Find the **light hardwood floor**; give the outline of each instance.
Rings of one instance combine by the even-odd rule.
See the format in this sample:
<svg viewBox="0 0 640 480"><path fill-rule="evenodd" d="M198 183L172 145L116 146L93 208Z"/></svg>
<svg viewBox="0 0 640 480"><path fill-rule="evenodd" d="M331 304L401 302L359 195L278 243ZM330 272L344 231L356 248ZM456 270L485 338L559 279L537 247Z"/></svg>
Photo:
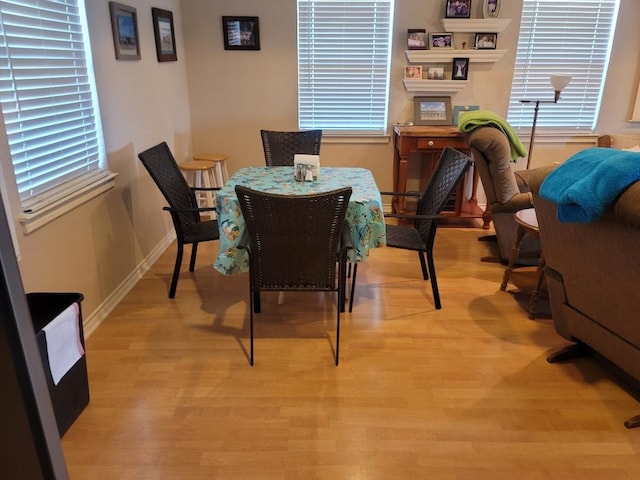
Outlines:
<svg viewBox="0 0 640 480"><path fill-rule="evenodd" d="M472 228L441 228L436 241L436 264L443 308L434 311L430 285L421 279L416 253L386 248L373 250L370 260L360 265L354 311L343 315L340 367L331 362L335 328L333 302L321 294L287 294L285 305L278 305L276 295L265 295L256 323L255 366L250 368L245 351L248 347L247 274L225 277L211 268L218 245L202 246L195 274L182 273L175 301L166 298L175 251L172 247L86 342L91 402L63 439L63 448L72 480L88 479L377 480L413 479L448 480L573 480L640 479L640 430L625 430L623 420L640 412L640 404L594 361L587 358L564 364L548 364L545 356L568 343L555 333L550 318L528 320L526 299L499 290L503 266L479 261L489 253L489 245L476 239L485 232Z"/></svg>

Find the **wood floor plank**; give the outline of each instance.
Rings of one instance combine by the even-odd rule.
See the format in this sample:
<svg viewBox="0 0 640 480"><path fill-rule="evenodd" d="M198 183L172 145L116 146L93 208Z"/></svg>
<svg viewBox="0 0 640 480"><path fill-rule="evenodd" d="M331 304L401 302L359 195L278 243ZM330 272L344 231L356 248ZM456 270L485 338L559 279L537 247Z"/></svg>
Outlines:
<svg viewBox="0 0 640 480"><path fill-rule="evenodd" d="M166 298L176 247L170 248L86 342L91 402L63 438L63 449L72 479L257 479L261 480L336 479L532 480L547 479L620 480L640 478L640 431L624 429L624 419L640 412L640 404L593 359L585 358L562 364L548 364L545 356L568 343L555 333L546 301L540 302L541 319L527 319L528 299L499 290L503 266L479 261L490 252L491 244L476 239L486 232L471 228L440 228L434 253L443 308L435 311L429 282L423 281L415 253L387 248L375 249L368 261L359 265L354 312L342 314L340 367L333 366L335 325L333 297L323 294L286 294L285 305L278 305L276 294L264 295L262 313L256 316L255 367L248 366L248 275L223 276L211 268L219 245L201 245L195 273L182 272L175 300Z"/></svg>

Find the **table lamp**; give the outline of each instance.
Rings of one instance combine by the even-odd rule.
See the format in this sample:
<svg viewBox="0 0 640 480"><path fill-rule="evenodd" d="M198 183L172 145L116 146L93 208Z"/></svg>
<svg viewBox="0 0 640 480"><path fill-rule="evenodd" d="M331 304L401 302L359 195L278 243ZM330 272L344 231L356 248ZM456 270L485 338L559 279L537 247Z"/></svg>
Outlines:
<svg viewBox="0 0 640 480"><path fill-rule="evenodd" d="M534 114L529 145L529 151L527 159L526 169L530 168L534 139L539 107L540 103L557 103L560 98L561 92L571 80L572 76L568 74L552 74L550 77L550 82L555 91L554 100L532 100L524 99L519 101L522 103L535 103Z"/></svg>

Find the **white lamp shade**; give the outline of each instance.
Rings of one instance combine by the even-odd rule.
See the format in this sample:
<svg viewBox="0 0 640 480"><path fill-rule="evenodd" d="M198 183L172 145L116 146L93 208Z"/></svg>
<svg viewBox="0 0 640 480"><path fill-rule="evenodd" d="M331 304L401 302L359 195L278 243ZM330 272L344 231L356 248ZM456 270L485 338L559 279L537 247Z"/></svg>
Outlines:
<svg viewBox="0 0 640 480"><path fill-rule="evenodd" d="M567 85L570 81L573 75L567 74L552 74L550 77L550 81L555 91L559 92L563 90Z"/></svg>

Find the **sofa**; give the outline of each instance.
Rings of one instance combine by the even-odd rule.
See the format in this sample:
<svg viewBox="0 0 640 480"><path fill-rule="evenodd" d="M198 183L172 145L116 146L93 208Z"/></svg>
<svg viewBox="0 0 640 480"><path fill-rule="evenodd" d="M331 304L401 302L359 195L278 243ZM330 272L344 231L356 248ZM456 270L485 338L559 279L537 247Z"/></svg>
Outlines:
<svg viewBox="0 0 640 480"><path fill-rule="evenodd" d="M530 171L529 182L540 230L541 245L546 259L545 274L554 326L558 334L574 343L549 357L550 362L566 360L588 353L594 353L603 358L635 389L640 385L640 325L638 297L640 282L640 181L634 183L620 194L614 203L606 209L602 217L589 223L563 223L558 220L557 205L541 197L539 193L541 185L554 166L547 166ZM628 419L625 423L628 428L640 425L640 415Z"/></svg>
<svg viewBox="0 0 640 480"><path fill-rule="evenodd" d="M519 210L533 207L532 198L527 183L528 171L518 171L513 169L510 145L507 137L500 129L489 126L474 129L467 134L466 138L471 150L471 156L480 178L487 202L487 209L490 213L494 226L498 248L498 260L502 263L507 264L517 235L518 225L514 219L514 213ZM531 236L525 236L521 245L519 255L516 263L522 265L535 265L538 261L540 250L540 243Z"/></svg>

